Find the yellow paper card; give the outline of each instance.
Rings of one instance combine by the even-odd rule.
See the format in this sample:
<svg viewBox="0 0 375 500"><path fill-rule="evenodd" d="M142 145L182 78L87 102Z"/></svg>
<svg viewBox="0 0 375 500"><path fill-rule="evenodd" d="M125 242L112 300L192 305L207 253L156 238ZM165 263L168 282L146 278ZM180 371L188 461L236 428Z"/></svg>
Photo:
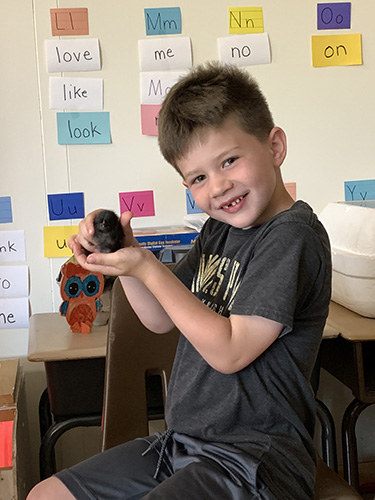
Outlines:
<svg viewBox="0 0 375 500"><path fill-rule="evenodd" d="M229 15L229 34L235 34L264 33L263 12L262 7L231 7L228 9Z"/></svg>
<svg viewBox="0 0 375 500"><path fill-rule="evenodd" d="M44 257L72 257L72 252L67 243L70 236L78 233L78 226L44 226Z"/></svg>
<svg viewBox="0 0 375 500"><path fill-rule="evenodd" d="M322 35L312 36L312 55L313 67L341 66L356 65L362 65L362 57L361 34L340 34L338 35Z"/></svg>

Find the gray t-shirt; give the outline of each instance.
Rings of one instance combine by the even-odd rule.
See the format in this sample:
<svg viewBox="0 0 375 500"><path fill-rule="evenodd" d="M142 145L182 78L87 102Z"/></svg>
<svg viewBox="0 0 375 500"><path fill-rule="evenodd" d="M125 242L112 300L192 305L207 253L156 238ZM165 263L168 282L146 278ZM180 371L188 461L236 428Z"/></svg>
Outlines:
<svg viewBox="0 0 375 500"><path fill-rule="evenodd" d="M222 315L257 315L280 322L284 327L278 339L260 356L248 366L234 374L222 374L211 367L182 334L180 338L168 391L166 417L169 428L177 432L212 442L236 443L258 456L261 449L261 459L282 478L287 469L294 474L313 473L315 458L313 439L315 420L315 403L310 381L328 311L331 289L331 256L327 234L310 207L299 200L291 208L279 214L263 225L244 230L210 219L205 224L194 247L175 268L176 275L206 305Z"/></svg>

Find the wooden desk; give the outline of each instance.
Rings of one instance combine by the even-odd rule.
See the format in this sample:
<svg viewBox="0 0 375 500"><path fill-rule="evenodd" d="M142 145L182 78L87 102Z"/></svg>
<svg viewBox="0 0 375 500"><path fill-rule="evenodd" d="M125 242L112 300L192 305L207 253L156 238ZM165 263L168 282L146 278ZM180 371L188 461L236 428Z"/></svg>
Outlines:
<svg viewBox="0 0 375 500"><path fill-rule="evenodd" d="M345 411L342 422L342 440L344 473L345 479L359 492L359 479L357 445L355 430L357 420L362 411L371 404L375 403L375 320L361 316L331 301L330 309L321 349L321 366L352 390L354 398Z"/></svg>
<svg viewBox="0 0 375 500"><path fill-rule="evenodd" d="M41 437L40 456L40 476L42 480L55 472L55 464L54 447L57 440L62 434L73 427L82 426L100 425L102 412L106 350L108 326L94 326L89 334L72 333L65 318L58 313L34 314L30 320L28 360L38 362L44 362L46 372L47 386L40 399L39 406L39 417Z"/></svg>

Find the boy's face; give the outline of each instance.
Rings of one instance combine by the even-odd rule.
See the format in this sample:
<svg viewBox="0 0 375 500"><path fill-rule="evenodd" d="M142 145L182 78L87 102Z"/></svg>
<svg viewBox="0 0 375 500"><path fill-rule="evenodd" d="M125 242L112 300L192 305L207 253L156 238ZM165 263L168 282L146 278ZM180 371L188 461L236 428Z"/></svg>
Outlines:
<svg viewBox="0 0 375 500"><path fill-rule="evenodd" d="M286 155L286 140L284 132L279 128L273 128L266 142L261 142L253 136L243 131L234 120L228 119L218 129L207 129L192 146L186 155L177 163L184 179L183 183L191 192L197 205L212 218L229 224L238 228L246 228L262 224L278 213L292 205L293 201L289 196L284 187L279 169Z"/></svg>

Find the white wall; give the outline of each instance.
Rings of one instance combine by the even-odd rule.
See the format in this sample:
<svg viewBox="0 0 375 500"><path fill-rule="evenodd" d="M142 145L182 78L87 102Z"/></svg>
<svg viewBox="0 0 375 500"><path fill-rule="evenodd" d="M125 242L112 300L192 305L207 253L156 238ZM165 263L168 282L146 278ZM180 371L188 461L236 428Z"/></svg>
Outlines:
<svg viewBox="0 0 375 500"><path fill-rule="evenodd" d="M228 9L233 3L220 0L207 0L201 2L165 0L161 3L155 0L142 1L48 0L2 0L1 52L0 196L12 196L14 223L0 225L0 230L20 229L25 230L27 261L30 271L31 288L30 299L32 313L56 311L60 303L59 290L54 280L64 259L48 259L43 257L43 226L57 224L48 220L47 194L84 191L86 213L100 206L119 210L118 192L151 189L155 192L156 217L135 220L135 227L180 224L185 213L185 193L178 176L164 161L158 151L156 138L143 136L140 132L140 106L138 40L145 38L144 7L181 6L183 35L191 37L194 64L218 58L217 38L228 35ZM283 168L285 182L297 182L297 196L307 201L319 213L329 201L344 200L344 180L374 179L373 157L375 101L373 94L375 75L375 33L373 26L375 3L371 0L352 0L352 28L348 33L362 33L364 65L360 66L325 68L313 68L311 61L311 35L317 34L316 0L290 0L286 1L262 0L265 28L269 34L272 53L272 64L247 68L257 79L268 98L276 122L286 130L289 141L289 153ZM99 37L102 57L102 70L84 74L70 73L63 76L104 77L104 110L110 112L112 144L87 146L58 146L57 141L56 111L49 110L48 79L43 42L51 37L49 9L55 7L77 7L88 6L90 37ZM26 356L28 330L0 330L0 357ZM248 6L253 4L241 1L236 5Z"/></svg>

